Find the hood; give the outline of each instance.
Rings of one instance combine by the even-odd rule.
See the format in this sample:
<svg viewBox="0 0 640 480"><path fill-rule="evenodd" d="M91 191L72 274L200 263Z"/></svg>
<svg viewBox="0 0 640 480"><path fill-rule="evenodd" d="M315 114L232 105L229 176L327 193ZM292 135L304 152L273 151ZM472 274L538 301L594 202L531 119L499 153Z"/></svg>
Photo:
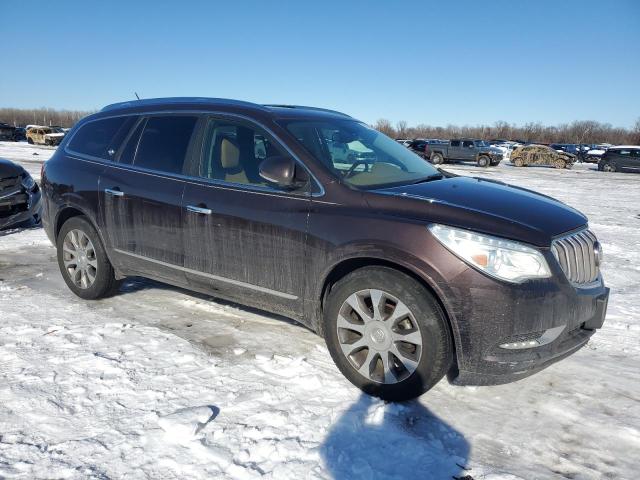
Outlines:
<svg viewBox="0 0 640 480"><path fill-rule="evenodd" d="M23 167L20 166L6 159L0 158L0 179L9 177L13 177L21 175L24 171Z"/></svg>
<svg viewBox="0 0 640 480"><path fill-rule="evenodd" d="M576 210L550 197L539 194L529 190L489 180L459 176L412 185L370 191L365 194L366 201L375 209L396 216L402 216L429 222L440 223L516 240L548 248L553 237L584 226L587 222L587 218Z"/></svg>

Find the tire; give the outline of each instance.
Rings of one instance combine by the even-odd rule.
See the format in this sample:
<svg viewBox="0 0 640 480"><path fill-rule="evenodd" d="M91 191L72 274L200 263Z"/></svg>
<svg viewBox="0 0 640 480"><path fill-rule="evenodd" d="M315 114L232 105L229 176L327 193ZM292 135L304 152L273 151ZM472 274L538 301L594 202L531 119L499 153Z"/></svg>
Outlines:
<svg viewBox="0 0 640 480"><path fill-rule="evenodd" d="M477 160L477 165L480 167L485 168L489 166L491 161L490 162L490 158L484 155L481 155Z"/></svg>
<svg viewBox="0 0 640 480"><path fill-rule="evenodd" d="M513 164L517 167L525 167L524 160L520 157L513 159Z"/></svg>
<svg viewBox="0 0 640 480"><path fill-rule="evenodd" d="M34 144L34 143L33 139L29 137L27 140L28 144Z"/></svg>
<svg viewBox="0 0 640 480"><path fill-rule="evenodd" d="M453 362L453 346L447 320L437 301L429 291L416 281L403 273L388 267L364 267L350 273L334 285L326 299L323 318L324 337L333 360L341 372L349 381L367 394L391 401L404 401L418 397L430 389L447 373ZM376 315L367 300L374 297L373 292L382 292L385 299L385 321L376 320ZM365 323L351 306L355 302L371 316ZM400 304L408 309L408 313L389 323ZM351 347L364 339L379 349L362 346ZM384 376L383 356L386 356L389 367L388 376ZM408 338L410 342L398 342L396 338ZM357 333L350 328L356 328L363 333ZM394 354L384 348L394 349ZM368 373L359 374L358 369ZM361 320L354 324L350 320Z"/></svg>
<svg viewBox="0 0 640 480"><path fill-rule="evenodd" d="M114 271L97 232L91 223L83 216L77 216L70 219L64 223L58 235L56 243L58 264L65 283L73 293L83 299L92 300L110 296L118 289L120 282L116 280ZM73 270L73 261L84 262L88 270L93 270L94 280L90 281L90 273L83 274L83 272L73 278L69 270L78 271L78 264ZM91 244L86 244L87 253L83 255L82 248L76 248L76 245L82 245L85 237ZM77 251L75 256L69 253L69 249ZM84 281L83 276L87 279L86 285L83 285ZM96 268L88 268L94 264ZM72 242L74 234L76 241ZM70 262L65 267L65 261ZM75 233L70 236L70 231Z"/></svg>
<svg viewBox="0 0 640 480"><path fill-rule="evenodd" d="M615 164L613 164L608 162L603 164L602 170L605 172L609 172L612 173L617 171Z"/></svg>
<svg viewBox="0 0 640 480"><path fill-rule="evenodd" d="M562 169L566 167L566 163L563 159L559 159L554 162L554 167L557 169Z"/></svg>
<svg viewBox="0 0 640 480"><path fill-rule="evenodd" d="M433 153L431 156L430 160L432 164L437 165L443 164L444 163L444 159L441 153Z"/></svg>

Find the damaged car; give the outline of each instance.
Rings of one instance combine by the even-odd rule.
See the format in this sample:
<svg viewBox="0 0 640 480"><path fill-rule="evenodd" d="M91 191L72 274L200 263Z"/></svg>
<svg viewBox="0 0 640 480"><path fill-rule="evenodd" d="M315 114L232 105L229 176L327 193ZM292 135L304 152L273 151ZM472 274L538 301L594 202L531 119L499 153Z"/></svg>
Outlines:
<svg viewBox="0 0 640 480"><path fill-rule="evenodd" d="M599 270L603 251L584 214L547 196L492 180L453 175L437 168L387 136L344 113L312 107L263 105L224 99L176 98L141 100L112 105L78 122L43 168L43 229L57 249L58 266L68 288L81 299L92 300L114 294L126 276L141 276L293 318L322 336L334 361L349 381L369 394L389 400L408 400L426 392L446 375L456 385L493 385L522 379L581 349L604 323L609 291ZM359 145L366 154L350 163L331 144Z"/></svg>
<svg viewBox="0 0 640 480"><path fill-rule="evenodd" d="M568 169L572 167L576 159L575 155L563 151L559 151L544 145L528 145L515 148L512 152L510 162L517 167L522 167L532 165L541 165L552 166L559 169Z"/></svg>
<svg viewBox="0 0 640 480"><path fill-rule="evenodd" d="M60 143L66 134L60 129L49 127L36 127L28 128L26 135L27 141L30 144L34 144L52 146L58 146Z"/></svg>
<svg viewBox="0 0 640 480"><path fill-rule="evenodd" d="M42 206L41 201L41 193L38 185L28 172L22 167L8 160L0 158L0 230L11 227L29 226L40 223Z"/></svg>

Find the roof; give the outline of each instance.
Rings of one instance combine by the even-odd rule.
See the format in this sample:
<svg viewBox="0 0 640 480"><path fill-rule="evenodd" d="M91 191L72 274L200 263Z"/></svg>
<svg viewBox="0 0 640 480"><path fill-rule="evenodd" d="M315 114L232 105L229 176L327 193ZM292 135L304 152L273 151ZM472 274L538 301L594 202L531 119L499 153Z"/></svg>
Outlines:
<svg viewBox="0 0 640 480"><path fill-rule="evenodd" d="M242 112L252 114L283 117L336 116L344 118L352 118L345 114L334 110L306 106L275 104L259 104L245 101L229 99L200 97L172 97L168 98L159 98L136 100L111 104L104 107L100 112L133 111L146 111L161 108L192 109L222 109L226 111Z"/></svg>
<svg viewBox="0 0 640 480"><path fill-rule="evenodd" d="M609 147L609 150L618 149L640 149L640 145L615 145L617 146Z"/></svg>

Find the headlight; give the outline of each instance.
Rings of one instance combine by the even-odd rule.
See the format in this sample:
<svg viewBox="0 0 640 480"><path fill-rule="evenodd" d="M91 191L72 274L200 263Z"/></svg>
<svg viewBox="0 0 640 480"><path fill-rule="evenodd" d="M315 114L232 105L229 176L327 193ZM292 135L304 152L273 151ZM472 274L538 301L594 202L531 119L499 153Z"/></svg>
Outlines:
<svg viewBox="0 0 640 480"><path fill-rule="evenodd" d="M27 173L26 172L23 176L22 182L21 182L23 187L29 191L33 190L36 184L36 183L31 176Z"/></svg>
<svg viewBox="0 0 640 480"><path fill-rule="evenodd" d="M510 282L520 283L528 279L551 277L551 273L543 255L537 250L521 243L437 224L433 224L428 227L432 234L446 247L464 261L493 277Z"/></svg>

